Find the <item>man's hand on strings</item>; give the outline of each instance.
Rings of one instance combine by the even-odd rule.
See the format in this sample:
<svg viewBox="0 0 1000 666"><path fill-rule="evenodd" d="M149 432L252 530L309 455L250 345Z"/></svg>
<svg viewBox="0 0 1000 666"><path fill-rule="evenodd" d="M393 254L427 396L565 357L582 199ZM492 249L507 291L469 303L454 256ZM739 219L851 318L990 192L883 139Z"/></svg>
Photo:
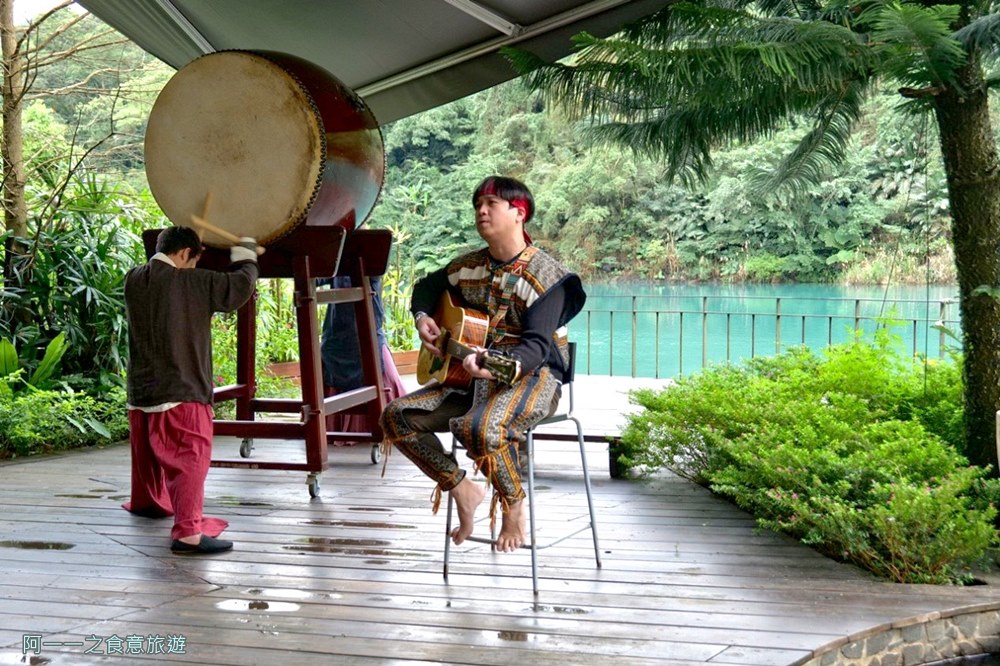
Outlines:
<svg viewBox="0 0 1000 666"><path fill-rule="evenodd" d="M437 342L441 333L440 329L432 317L426 315L419 318L415 324L420 339L424 347L431 351L435 356L442 357L443 355L438 348Z"/></svg>

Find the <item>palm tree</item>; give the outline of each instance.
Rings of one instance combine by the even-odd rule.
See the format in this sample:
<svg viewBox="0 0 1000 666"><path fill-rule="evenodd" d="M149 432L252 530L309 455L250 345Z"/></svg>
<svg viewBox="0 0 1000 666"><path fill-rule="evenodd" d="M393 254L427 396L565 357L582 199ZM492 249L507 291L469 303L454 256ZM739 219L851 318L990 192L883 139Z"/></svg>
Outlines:
<svg viewBox="0 0 1000 666"><path fill-rule="evenodd" d="M905 107L936 120L949 193L964 339L966 454L973 464L998 466L994 417L1000 406L1000 304L994 296L1000 283L1000 165L989 113L988 92L1000 82L986 71L1000 50L1000 16L993 1L825 0L710 0L698 3L672 2L659 12L607 39L577 35L578 50L571 62L553 65L521 50L507 53L529 84L577 116L592 118L594 136L664 160L668 177L687 182L704 181L712 169L711 149L734 141L752 141L807 117L806 130L795 148L760 181L762 186L798 188L821 179L827 167L843 158L849 136L858 123L866 97L886 85L897 87Z"/></svg>

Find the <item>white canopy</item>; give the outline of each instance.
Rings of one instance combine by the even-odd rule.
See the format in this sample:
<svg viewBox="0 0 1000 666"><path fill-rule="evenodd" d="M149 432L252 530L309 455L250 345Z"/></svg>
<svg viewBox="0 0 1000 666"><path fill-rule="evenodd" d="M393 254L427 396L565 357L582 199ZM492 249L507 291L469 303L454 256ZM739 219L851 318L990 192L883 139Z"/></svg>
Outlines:
<svg viewBox="0 0 1000 666"><path fill-rule="evenodd" d="M582 31L606 37L623 24L658 10L672 0L77 0L84 7L155 56L178 69L200 55L218 50L237 49L277 51L301 57L326 69L363 97L382 124L458 99L515 77L515 73L498 51L504 45L518 45L548 59L562 58L571 51L570 36Z"/></svg>

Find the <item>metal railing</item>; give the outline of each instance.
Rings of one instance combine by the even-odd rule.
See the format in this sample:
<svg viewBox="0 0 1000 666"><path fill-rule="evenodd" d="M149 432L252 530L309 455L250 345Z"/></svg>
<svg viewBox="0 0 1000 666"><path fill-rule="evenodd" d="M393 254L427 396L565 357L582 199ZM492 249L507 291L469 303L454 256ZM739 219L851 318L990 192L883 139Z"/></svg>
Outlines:
<svg viewBox="0 0 1000 666"><path fill-rule="evenodd" d="M877 327L889 320L895 322L891 329L908 352L939 359L960 346L957 300L953 299L916 300L900 299L742 296L709 296L657 298L650 296L609 297L624 301L621 307L585 310L571 324L570 337L578 342L579 370L587 374L625 375L656 378L677 377L712 364L780 353L793 346L804 345L816 349L850 340L855 334L870 339ZM678 307L662 307L662 301L683 301Z"/></svg>

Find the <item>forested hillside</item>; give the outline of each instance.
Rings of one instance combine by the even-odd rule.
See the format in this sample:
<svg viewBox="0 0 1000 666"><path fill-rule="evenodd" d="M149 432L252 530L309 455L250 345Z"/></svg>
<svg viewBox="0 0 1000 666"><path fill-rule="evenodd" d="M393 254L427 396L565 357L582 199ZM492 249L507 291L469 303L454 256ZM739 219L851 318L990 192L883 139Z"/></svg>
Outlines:
<svg viewBox="0 0 1000 666"><path fill-rule="evenodd" d="M707 280L891 282L953 282L953 263L948 236L947 202L935 137L927 127L893 110L894 92L871 101L867 130L851 151L849 160L823 184L798 197L759 194L752 185L754 175L781 153L791 139L779 133L766 142L718 151L714 180L696 191L664 181L659 165L613 148L592 148L585 126L574 124L543 107L537 96L513 82L384 127L388 180L369 225L394 229L397 235L397 277L402 286L476 240L469 198L473 186L488 173L505 173L524 179L536 194L538 214L529 227L536 240L587 277L634 277L661 280ZM72 147L102 143L87 159L89 171L149 205L142 165L141 137L151 103L172 72L129 43L119 47L88 51L45 68L37 88L55 92L82 78L88 80L90 94L39 94L25 115L29 154L37 158L28 182L35 193L52 185L43 156L72 154ZM106 28L92 17L60 38L69 46Z"/></svg>
<svg viewBox="0 0 1000 666"><path fill-rule="evenodd" d="M675 280L830 281L862 283L954 280L948 235L947 200L935 141L927 128L893 110L892 94L873 100L866 131L850 152L850 159L823 184L798 197L758 194L752 178L786 149L791 138L778 134L766 142L718 151L714 180L706 187L694 190L664 182L659 165L615 148L590 148L586 127L570 124L544 107L516 81L385 127L389 168L387 184L371 224L403 231L402 252L418 274L434 266L457 248L474 241L469 193L484 173L503 172L524 179L534 190L539 213L529 227L538 243L552 250L584 275Z"/></svg>

